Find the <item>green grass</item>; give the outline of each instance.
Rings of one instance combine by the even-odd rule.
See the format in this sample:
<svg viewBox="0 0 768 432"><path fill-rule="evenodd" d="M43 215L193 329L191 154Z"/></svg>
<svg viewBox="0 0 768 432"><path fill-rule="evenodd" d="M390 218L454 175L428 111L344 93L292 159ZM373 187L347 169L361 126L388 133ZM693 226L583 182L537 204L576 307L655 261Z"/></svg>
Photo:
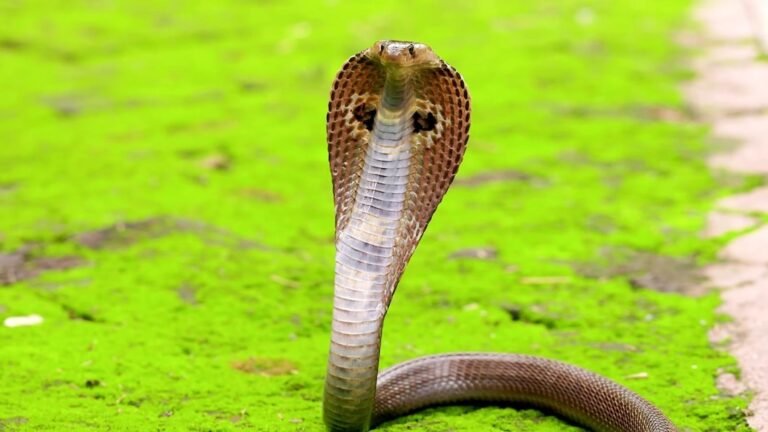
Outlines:
<svg viewBox="0 0 768 432"><path fill-rule="evenodd" d="M472 137L458 180L493 171L518 171L520 179L454 187L443 202L403 278L389 314L382 357L383 367L433 352L476 350L535 354L572 362L613 378L653 401L685 431L747 431L743 415L747 400L720 395L713 382L721 370L735 370L735 360L709 345L706 332L718 319L716 293L698 298L637 287L637 276L622 270L637 261L705 263L713 258L721 241L698 238L711 202L729 191L705 168L706 129L692 123L661 119L685 111L677 86L689 76L671 36L687 23L689 0L618 2L610 0L341 2L225 2L45 2L0 1L0 83L0 252L28 249L30 264L43 257L78 256L84 265L0 287L0 318L37 313L46 319L41 326L0 329L0 430L322 430L321 400L329 333L333 278L333 213L323 119L332 77L347 57L382 38L424 41L463 74L474 98ZM580 430L534 410L454 407L429 410L382 426L385 431L553 431ZM488 260L449 258L454 252L473 247L495 248L499 256ZM99 248L75 240L84 232L114 227ZM633 266L638 275L655 274L655 265Z"/></svg>

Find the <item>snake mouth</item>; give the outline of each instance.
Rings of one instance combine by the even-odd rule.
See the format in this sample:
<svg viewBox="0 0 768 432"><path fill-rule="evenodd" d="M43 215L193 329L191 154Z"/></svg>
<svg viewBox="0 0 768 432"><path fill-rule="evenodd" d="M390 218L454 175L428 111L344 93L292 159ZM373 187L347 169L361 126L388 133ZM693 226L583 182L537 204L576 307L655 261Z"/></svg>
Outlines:
<svg viewBox="0 0 768 432"><path fill-rule="evenodd" d="M385 66L394 66L399 68L408 67L428 67L433 66L439 63L439 59L428 45L420 43L407 41L387 40L377 41L368 51L369 58L377 59Z"/></svg>

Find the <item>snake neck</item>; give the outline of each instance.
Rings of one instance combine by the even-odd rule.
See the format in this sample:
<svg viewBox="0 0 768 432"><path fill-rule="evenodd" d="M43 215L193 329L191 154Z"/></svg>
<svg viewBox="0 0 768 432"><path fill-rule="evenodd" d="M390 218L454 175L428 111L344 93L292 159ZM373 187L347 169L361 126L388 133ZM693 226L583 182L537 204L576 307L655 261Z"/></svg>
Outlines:
<svg viewBox="0 0 768 432"><path fill-rule="evenodd" d="M411 156L410 139L411 120L406 113L412 97L406 76L394 72L387 80L376 117L349 221L337 234L334 297L331 345L325 391L324 408L325 421L331 431L368 431L375 395L383 321L399 275L392 275L396 270L394 251L405 200Z"/></svg>
<svg viewBox="0 0 768 432"><path fill-rule="evenodd" d="M412 98L411 77L412 73L401 68L387 68L381 101L381 110L399 111L407 108Z"/></svg>

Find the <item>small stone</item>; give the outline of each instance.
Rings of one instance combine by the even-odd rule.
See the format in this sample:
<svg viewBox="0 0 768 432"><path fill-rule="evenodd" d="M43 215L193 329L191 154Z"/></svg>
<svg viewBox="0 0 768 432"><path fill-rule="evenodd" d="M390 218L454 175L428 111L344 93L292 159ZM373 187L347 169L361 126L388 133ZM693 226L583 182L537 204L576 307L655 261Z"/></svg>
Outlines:
<svg viewBox="0 0 768 432"><path fill-rule="evenodd" d="M35 314L25 316L21 316L9 317L5 319L3 323L5 327L11 328L28 326L32 326L42 324L44 320L42 316Z"/></svg>

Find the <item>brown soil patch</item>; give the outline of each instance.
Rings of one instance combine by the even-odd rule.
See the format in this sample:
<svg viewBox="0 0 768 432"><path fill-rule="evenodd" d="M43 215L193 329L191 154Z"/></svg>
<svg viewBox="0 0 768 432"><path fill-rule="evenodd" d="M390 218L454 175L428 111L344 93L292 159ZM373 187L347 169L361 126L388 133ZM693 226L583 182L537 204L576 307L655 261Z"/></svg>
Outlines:
<svg viewBox="0 0 768 432"><path fill-rule="evenodd" d="M79 257L74 256L54 257L36 257L32 255L32 247L27 247L15 252L7 253L0 253L0 285L6 285L32 278L43 272L63 270L80 266L85 262Z"/></svg>
<svg viewBox="0 0 768 432"><path fill-rule="evenodd" d="M93 249L99 249L123 247L129 246L140 241L167 236L178 233L191 233L197 235L208 243L241 249L268 249L267 247L247 239L242 238L228 231L196 221L163 217L155 217L142 220L118 223L105 228L84 232L75 236L73 240L83 246Z"/></svg>
<svg viewBox="0 0 768 432"><path fill-rule="evenodd" d="M453 183L457 186L464 187L477 187L492 183L512 182L539 183L543 182L543 180L530 174L515 170L500 170L496 171L491 171L483 172L466 177L459 178Z"/></svg>
<svg viewBox="0 0 768 432"><path fill-rule="evenodd" d="M590 278L603 278L628 277L633 287L648 289L663 292L674 292L686 294L692 294L692 287L699 285L703 278L698 267L692 258L684 258L664 256L642 251L612 248L601 251L601 259L597 261L571 264L577 273Z"/></svg>
<svg viewBox="0 0 768 432"><path fill-rule="evenodd" d="M251 357L244 360L236 360L231 363L232 368L245 373L251 374L255 374L263 376L274 376L294 374L298 372L297 366L289 360L272 358Z"/></svg>

